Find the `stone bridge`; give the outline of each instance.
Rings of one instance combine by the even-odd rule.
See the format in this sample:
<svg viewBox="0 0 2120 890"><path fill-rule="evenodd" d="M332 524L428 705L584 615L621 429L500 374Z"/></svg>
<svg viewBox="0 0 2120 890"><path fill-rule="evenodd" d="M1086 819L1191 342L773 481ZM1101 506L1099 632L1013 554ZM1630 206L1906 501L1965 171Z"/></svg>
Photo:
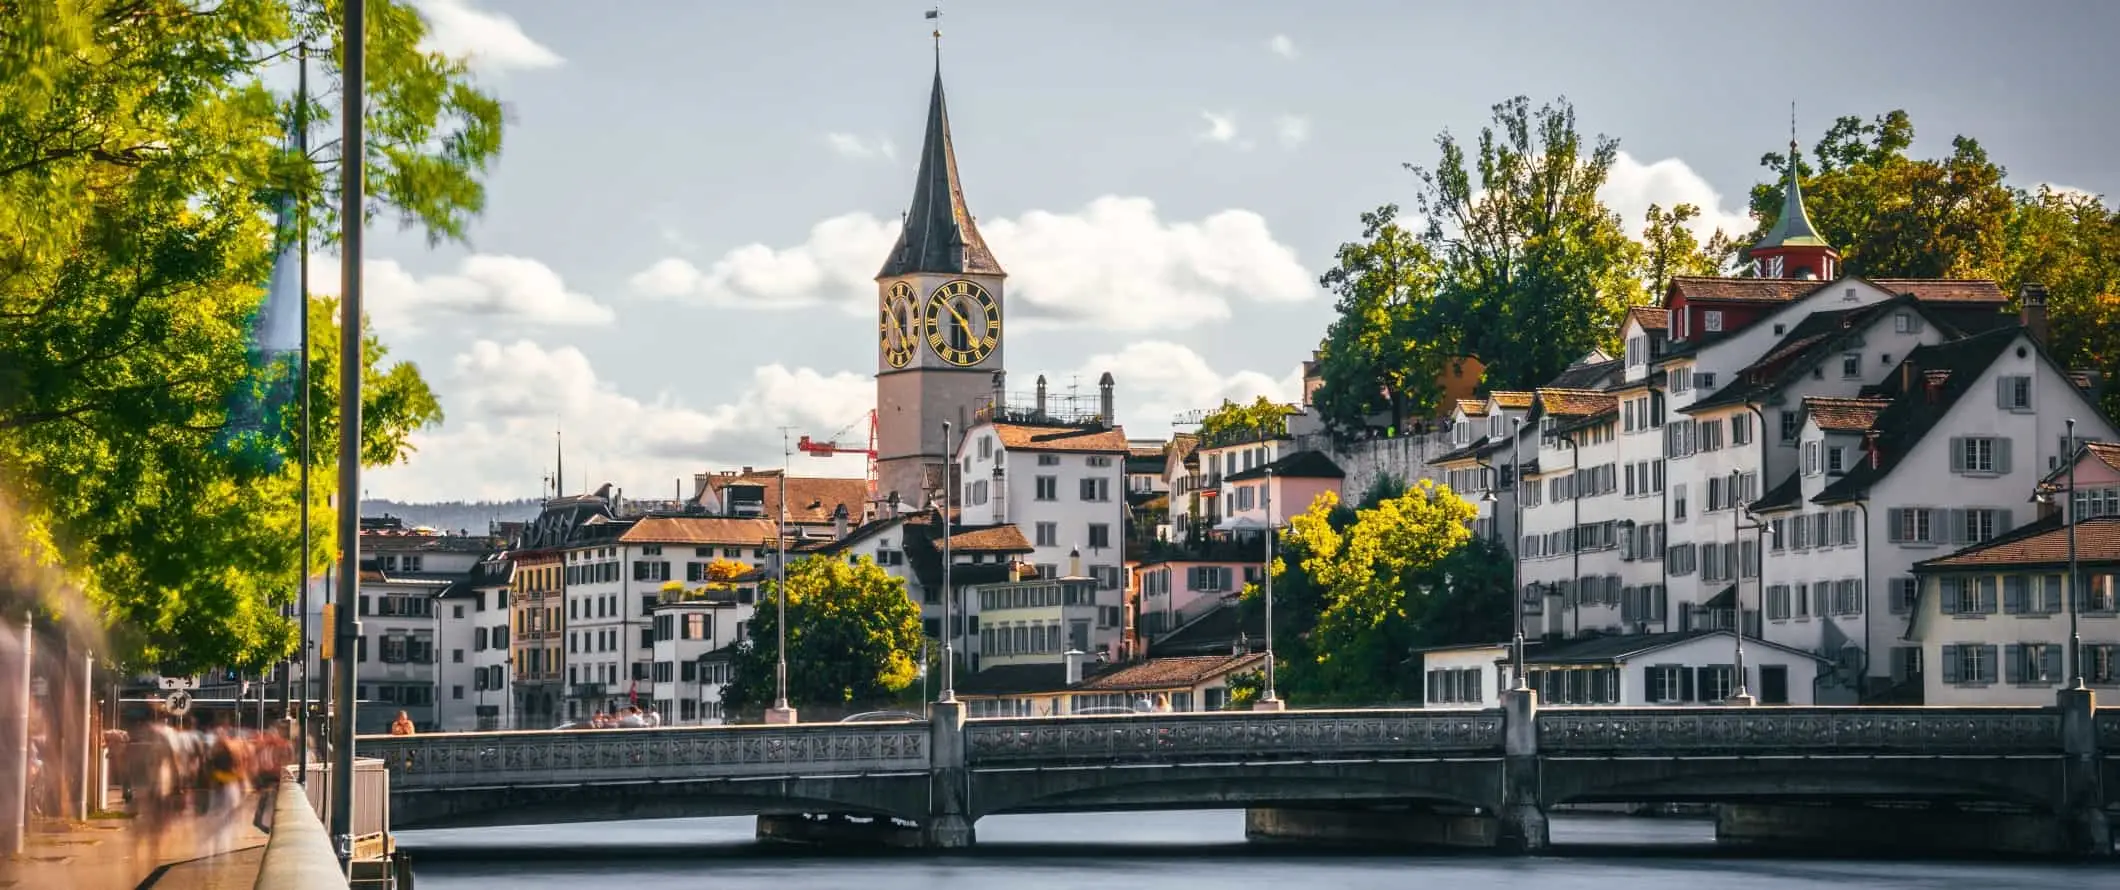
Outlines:
<svg viewBox="0 0 2120 890"><path fill-rule="evenodd" d="M1472 845L1531 852L1547 845L1546 814L1555 806L1594 803L1719 803L1719 835L1727 841L1806 846L1859 842L1866 851L1914 840L1944 848L2109 855L2108 806L2120 804L2120 709L2096 710L2089 694L2064 692L2051 708L1545 708L1529 693L1510 693L1496 710L1335 710L1072 717L965 719L961 705L938 704L927 722L483 733L362 737L357 752L389 764L392 826L406 828L719 815L758 815L761 835L797 840L869 840L945 847L969 845L976 820L992 814L1246 807L1253 838Z"/></svg>

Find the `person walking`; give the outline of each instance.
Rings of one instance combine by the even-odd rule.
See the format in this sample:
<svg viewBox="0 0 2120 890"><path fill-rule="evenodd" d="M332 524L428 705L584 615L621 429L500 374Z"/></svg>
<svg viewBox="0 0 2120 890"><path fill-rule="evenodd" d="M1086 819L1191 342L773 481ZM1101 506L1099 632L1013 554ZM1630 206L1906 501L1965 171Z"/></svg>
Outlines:
<svg viewBox="0 0 2120 890"><path fill-rule="evenodd" d="M415 734L415 727L413 722L406 711L401 710L391 725L390 730L391 735L407 736Z"/></svg>

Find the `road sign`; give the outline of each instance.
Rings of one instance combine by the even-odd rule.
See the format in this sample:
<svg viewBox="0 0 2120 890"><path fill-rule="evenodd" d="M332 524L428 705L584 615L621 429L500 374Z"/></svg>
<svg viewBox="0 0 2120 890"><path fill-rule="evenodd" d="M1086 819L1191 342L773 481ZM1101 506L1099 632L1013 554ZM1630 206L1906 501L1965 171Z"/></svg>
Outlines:
<svg viewBox="0 0 2120 890"><path fill-rule="evenodd" d="M159 688L166 690L188 690L198 688L200 682L194 677L171 677L165 676L159 678Z"/></svg>
<svg viewBox="0 0 2120 890"><path fill-rule="evenodd" d="M191 704L191 697L187 692L180 690L169 695L165 700L165 707L171 715L182 716L187 713Z"/></svg>

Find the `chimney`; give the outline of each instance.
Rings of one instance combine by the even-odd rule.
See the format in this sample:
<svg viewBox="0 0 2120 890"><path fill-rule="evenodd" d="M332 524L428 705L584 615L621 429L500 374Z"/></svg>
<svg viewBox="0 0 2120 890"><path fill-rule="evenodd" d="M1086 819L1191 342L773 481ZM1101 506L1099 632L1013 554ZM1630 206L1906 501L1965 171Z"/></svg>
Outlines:
<svg viewBox="0 0 2120 890"><path fill-rule="evenodd" d="M1872 430L1864 432L1863 445L1864 449L1867 453L1871 468L1878 469L1881 463L1881 450L1878 433Z"/></svg>
<svg viewBox="0 0 2120 890"><path fill-rule="evenodd" d="M1034 419L1041 419L1045 416L1047 408L1047 378L1042 374L1037 377L1033 413Z"/></svg>
<svg viewBox="0 0 2120 890"><path fill-rule="evenodd" d="M2025 283L2017 290L2020 304L2020 322L2026 330L2027 335L2042 345L2048 344L2051 333L2047 309L2047 290L2042 283Z"/></svg>
<svg viewBox="0 0 2120 890"><path fill-rule="evenodd" d="M833 527L833 537L835 541L842 540L847 536L849 529L849 512L844 504L840 504L834 510L832 515Z"/></svg>
<svg viewBox="0 0 2120 890"><path fill-rule="evenodd" d="M1939 401L1941 392L1951 375L1949 370L1945 369L1929 370L1924 376L1925 392L1928 403L1932 405Z"/></svg>
<svg viewBox="0 0 2120 890"><path fill-rule="evenodd" d="M1114 390L1115 380L1108 371L1102 374L1099 381L1099 391L1100 417L1107 427L1116 426L1114 406Z"/></svg>
<svg viewBox="0 0 2120 890"><path fill-rule="evenodd" d="M1006 411L1007 402L1005 386L1006 376L1005 371L997 370L992 374L992 391L989 417L999 419Z"/></svg>
<svg viewBox="0 0 2120 890"><path fill-rule="evenodd" d="M1081 556L1079 547L1071 549L1069 560L1068 578L1084 578Z"/></svg>
<svg viewBox="0 0 2120 890"><path fill-rule="evenodd" d="M1901 385L1901 393L1911 393L1913 378L1913 361L1909 359L1902 362L1900 367Z"/></svg>
<svg viewBox="0 0 2120 890"><path fill-rule="evenodd" d="M1065 669L1065 682L1069 687L1081 682L1083 678L1083 670L1087 655L1084 651L1071 648L1063 654Z"/></svg>

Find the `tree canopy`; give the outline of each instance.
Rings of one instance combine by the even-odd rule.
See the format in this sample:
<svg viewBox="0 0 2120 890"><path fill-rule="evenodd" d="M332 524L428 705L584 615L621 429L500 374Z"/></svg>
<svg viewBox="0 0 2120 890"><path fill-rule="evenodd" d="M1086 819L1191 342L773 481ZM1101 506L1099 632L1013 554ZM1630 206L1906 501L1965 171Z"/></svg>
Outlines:
<svg viewBox="0 0 2120 890"><path fill-rule="evenodd" d="M1376 493L1350 512L1331 496L1320 498L1305 513L1291 517L1283 551L1269 569L1275 578L1276 652L1283 662L1280 678L1291 696L1306 703L1364 703L1418 699L1421 687L1420 665L1411 652L1417 647L1506 635L1509 618L1509 558L1497 543L1473 538L1466 526L1474 514L1473 506L1445 487L1424 481L1414 487ZM1253 609L1263 594L1253 585L1244 594Z"/></svg>
<svg viewBox="0 0 2120 890"><path fill-rule="evenodd" d="M854 562L814 556L793 562L787 568L787 650L789 702L798 709L814 705L840 708L885 702L918 680L923 641L920 610L908 594L903 579L891 576L865 555ZM775 695L780 586L774 580L762 586L747 639L734 656L734 679L722 689L722 702L727 713L755 713L770 705Z"/></svg>
<svg viewBox="0 0 2120 890"><path fill-rule="evenodd" d="M116 635L124 658L171 669L260 666L293 651L293 625L278 614L299 587L298 435L281 428L287 462L252 468L212 446L229 421L228 395L249 377L248 336L277 247L273 213L288 194L323 243L334 226L339 146L326 138L304 157L283 139L298 105L285 88L298 43L318 47L311 84L336 84L337 0L233 0L208 7L111 0L0 5L0 231L0 406L0 474L14 490L25 539L0 543L65 572ZM425 24L401 1L368 3L368 213L391 213L435 239L459 238L484 203L482 175L501 147L499 102L475 86L462 61L419 50ZM372 465L405 459L411 432L440 421L440 406L414 366L384 364L384 344L365 337L363 458ZM320 299L311 305L312 451L327 468L336 447L336 306ZM335 479L329 470L313 473L317 566L337 550L324 509ZM301 107L317 133L332 122L328 89Z"/></svg>
<svg viewBox="0 0 2120 890"><path fill-rule="evenodd" d="M1271 438L1286 435L1289 406L1274 402L1261 394L1252 403L1242 404L1225 400L1222 405L1202 418L1198 432L1204 442L1238 441L1244 439Z"/></svg>

